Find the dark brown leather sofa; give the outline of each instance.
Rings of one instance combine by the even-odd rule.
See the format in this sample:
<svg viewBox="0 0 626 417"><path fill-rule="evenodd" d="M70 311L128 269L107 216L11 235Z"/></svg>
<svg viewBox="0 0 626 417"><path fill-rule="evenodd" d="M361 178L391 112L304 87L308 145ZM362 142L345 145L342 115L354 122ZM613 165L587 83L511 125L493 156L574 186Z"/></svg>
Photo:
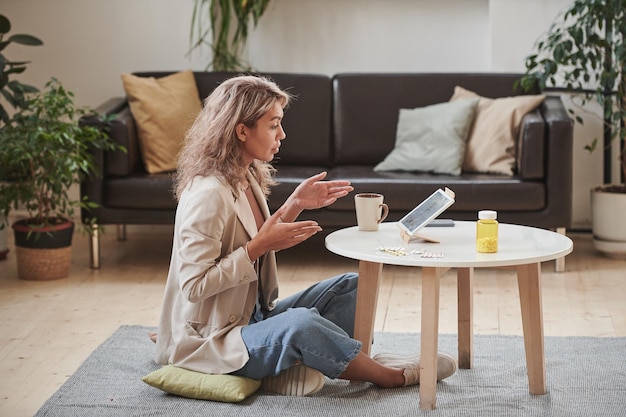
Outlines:
<svg viewBox="0 0 626 417"><path fill-rule="evenodd" d="M269 77L296 97L285 113L283 125L287 135L276 161L278 185L273 188L269 203L271 210L276 210L302 180L323 170L328 171L328 179L346 179L352 182L356 192L382 192L390 209L388 221L396 221L437 188L447 186L456 192L456 203L445 212L445 217L461 220L475 220L479 209L498 210L500 221L558 230L563 233L571 225L573 126L559 97L548 96L541 106L525 116L520 134L516 172L513 176L464 173L458 176L413 172L376 172L372 170L394 147L399 109L420 107L448 101L457 84L482 96L495 98L516 95L514 85L520 74L387 73L340 74L333 76L302 74L268 73ZM109 126L111 137L126 147L127 152L97 153L102 175L85 180L81 186L81 197L87 197L100 206L82 214L83 221L94 217L97 224L173 224L176 205L171 193L171 174L148 174L142 166L135 125L125 98L116 98L99 107L100 112L118 116ZM302 218L313 219L328 229L355 225L354 200L349 196L326 208L303 213ZM235 74L227 73L197 72L195 76L201 98L205 98L221 81ZM91 267L98 268L100 264L99 238L96 234L91 241ZM134 75L160 77L172 72L145 72ZM86 123L101 124L95 118Z"/></svg>

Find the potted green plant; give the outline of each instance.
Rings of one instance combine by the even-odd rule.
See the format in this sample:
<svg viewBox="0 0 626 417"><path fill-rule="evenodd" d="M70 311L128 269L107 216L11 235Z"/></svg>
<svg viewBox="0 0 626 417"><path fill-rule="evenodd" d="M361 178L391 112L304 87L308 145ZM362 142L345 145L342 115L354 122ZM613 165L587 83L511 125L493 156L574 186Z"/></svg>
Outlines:
<svg viewBox="0 0 626 417"><path fill-rule="evenodd" d="M97 128L79 123L80 119L93 111L75 106L73 93L64 88L58 80L52 78L41 92L27 96L26 105L16 113L0 131L0 163L20 174L18 178L5 184L0 190L0 208L6 216L11 209L23 208L28 216L13 223L19 277L25 279L52 279L66 277L69 272L72 236L74 227L73 216L76 208L91 208L90 202L74 200L69 193L70 187L80 183L84 176L92 174L97 170L91 148L110 150L118 148L107 135Z"/></svg>
<svg viewBox="0 0 626 417"><path fill-rule="evenodd" d="M9 112L11 108L15 110L23 108L26 105L25 94L31 92L37 92L36 88L13 79L15 75L25 72L27 62L19 61L12 61L4 55L4 50L12 44L19 44L27 46L36 46L44 44L39 38L26 34L15 34L8 36L11 29L11 24L9 19L5 16L0 14L0 129L9 122L10 118ZM7 221L0 218L0 260L5 259L9 250L8 243L7 229L1 226ZM16 172L8 170L8 165L3 162L0 166L0 188L5 183L14 179L16 175Z"/></svg>
<svg viewBox="0 0 626 417"><path fill-rule="evenodd" d="M582 124L583 106L593 98L601 105L604 136L600 146L604 149L604 184L593 188L591 192L592 224L595 247L606 254L620 256L626 255L626 186L624 179L626 172L625 122L626 118L626 0L575 0L569 8L560 15L547 32L535 45L536 52L526 58L526 73L520 81L522 87L529 88L537 83L543 89L560 86L563 90L579 93L572 98L575 106L570 112L573 119ZM611 184L611 147L613 139L619 141L619 150L617 160L621 167L621 180ZM598 138L593 138L584 148L590 151L598 148Z"/></svg>
<svg viewBox="0 0 626 417"><path fill-rule="evenodd" d="M190 39L190 52L200 48L204 45L209 45L213 54L212 60L205 69L211 68L215 71L250 71L250 66L245 64L241 56L247 40L249 23L251 17L255 26L265 11L270 0L194 0L194 5L191 22ZM207 28L207 19L209 24ZM204 18L208 15L208 19Z"/></svg>

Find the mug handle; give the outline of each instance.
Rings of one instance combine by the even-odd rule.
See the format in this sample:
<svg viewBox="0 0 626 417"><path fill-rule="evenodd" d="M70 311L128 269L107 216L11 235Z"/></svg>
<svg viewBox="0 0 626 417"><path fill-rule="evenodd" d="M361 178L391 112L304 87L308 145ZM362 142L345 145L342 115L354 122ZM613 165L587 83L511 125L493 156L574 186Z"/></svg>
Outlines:
<svg viewBox="0 0 626 417"><path fill-rule="evenodd" d="M388 205L384 203L383 203L378 206L381 207L382 207L382 213L381 218L376 222L379 223L380 223L386 219L388 215L389 211Z"/></svg>

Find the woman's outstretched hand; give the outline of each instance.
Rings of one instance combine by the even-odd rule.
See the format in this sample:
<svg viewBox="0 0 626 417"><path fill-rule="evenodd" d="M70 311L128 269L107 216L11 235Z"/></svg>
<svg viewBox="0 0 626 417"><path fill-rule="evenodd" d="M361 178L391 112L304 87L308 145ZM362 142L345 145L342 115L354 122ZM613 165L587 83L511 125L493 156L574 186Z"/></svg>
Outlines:
<svg viewBox="0 0 626 417"><path fill-rule="evenodd" d="M325 207L332 204L338 199L345 196L354 190L349 181L340 180L330 181L323 181L327 174L326 172L322 172L303 181L294 191L287 201L293 204L300 211L307 209L315 209Z"/></svg>

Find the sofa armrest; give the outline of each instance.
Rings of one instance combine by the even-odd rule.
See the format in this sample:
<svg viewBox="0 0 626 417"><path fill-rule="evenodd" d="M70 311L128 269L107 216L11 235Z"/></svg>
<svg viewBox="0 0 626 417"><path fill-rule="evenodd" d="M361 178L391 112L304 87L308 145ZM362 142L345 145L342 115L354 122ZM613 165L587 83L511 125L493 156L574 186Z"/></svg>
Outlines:
<svg viewBox="0 0 626 417"><path fill-rule="evenodd" d="M525 115L522 120L518 142L517 163L517 174L521 179L534 180L538 180L544 178L545 174L545 122L540 109L535 109Z"/></svg>
<svg viewBox="0 0 626 417"><path fill-rule="evenodd" d="M572 205L573 185L572 181L573 171L573 121L569 116L559 96L548 96L540 108L546 124L546 182L549 210L558 213L562 213L559 220L563 227L570 227L572 220Z"/></svg>
<svg viewBox="0 0 626 417"><path fill-rule="evenodd" d="M115 176L121 177L130 175L134 172L143 170L140 158L138 140L134 120L130 111L126 98L113 98L95 108L97 115L83 117L80 123L96 127L107 132L109 136L117 145L121 145L125 150L105 151L98 149L92 149L96 172L82 181L80 187L81 198L85 198L99 206L90 210L84 209L80 211L84 223L90 218L99 218L98 214L104 204L104 178Z"/></svg>
<svg viewBox="0 0 626 417"><path fill-rule="evenodd" d="M114 141L125 148L127 152L117 151L105 152L105 164L103 174L106 176L127 176L139 170L143 170L135 121L128 106L124 106L119 112L115 114L115 118L109 124L109 134Z"/></svg>
<svg viewBox="0 0 626 417"><path fill-rule="evenodd" d="M118 145L123 147L125 151L118 150L105 152L103 158L103 163L100 169L100 174L104 176L126 176L138 170L141 166L141 161L137 133L134 120L127 102L126 98L113 98L104 103L96 108L96 111L101 117L88 117L83 119L82 122L99 128L107 131L111 139ZM106 116L108 120L105 120L103 116Z"/></svg>

